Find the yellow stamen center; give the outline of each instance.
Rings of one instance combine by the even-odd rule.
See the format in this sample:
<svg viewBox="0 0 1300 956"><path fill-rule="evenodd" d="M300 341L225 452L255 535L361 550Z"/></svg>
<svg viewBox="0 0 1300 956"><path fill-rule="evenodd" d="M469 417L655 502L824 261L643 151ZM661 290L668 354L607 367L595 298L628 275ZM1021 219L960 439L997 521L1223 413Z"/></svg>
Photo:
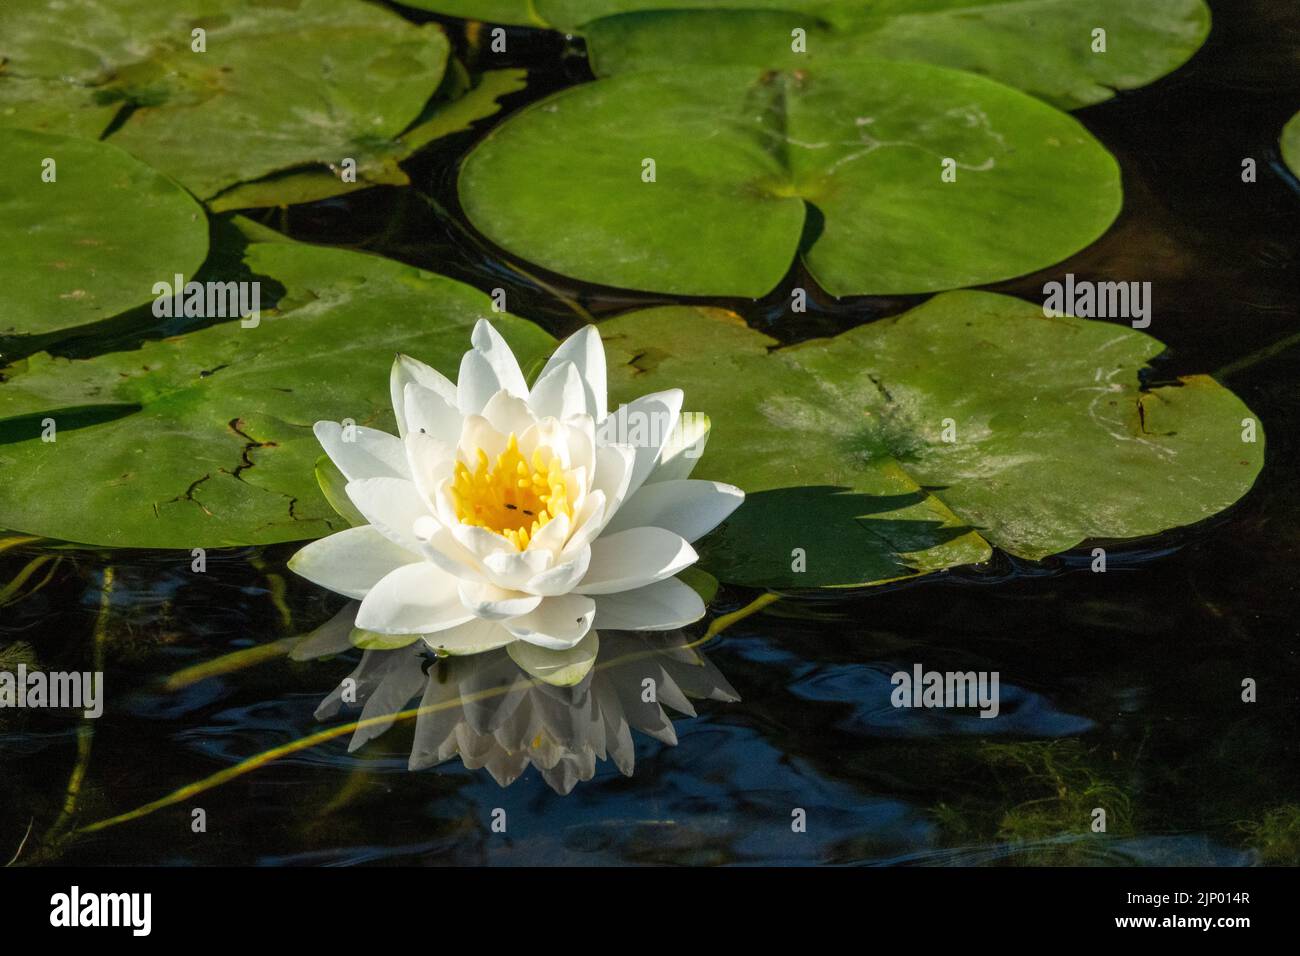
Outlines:
<svg viewBox="0 0 1300 956"><path fill-rule="evenodd" d="M520 451L515 433L510 433L505 451L492 462L481 448L477 451L477 462L473 470L463 462L457 462L451 491L458 518L466 525L483 527L501 534L522 551L537 532L562 513L572 519L572 508L567 493L564 470L561 461L546 448L535 449L529 462Z"/></svg>

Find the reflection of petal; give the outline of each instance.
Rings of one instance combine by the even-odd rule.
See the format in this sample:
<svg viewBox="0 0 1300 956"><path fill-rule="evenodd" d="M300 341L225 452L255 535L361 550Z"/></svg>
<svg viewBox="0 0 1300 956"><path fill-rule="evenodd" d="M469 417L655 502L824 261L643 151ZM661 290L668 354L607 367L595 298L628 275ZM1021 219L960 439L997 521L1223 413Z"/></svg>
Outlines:
<svg viewBox="0 0 1300 956"><path fill-rule="evenodd" d="M290 652L291 659L298 661L306 661L342 653L352 648L349 636L354 626L356 612L359 607L359 602L353 601L348 603L328 621L305 636Z"/></svg>
<svg viewBox="0 0 1300 956"><path fill-rule="evenodd" d="M571 686L577 684L589 673L597 657L599 640L597 632L590 631L574 647L558 651L547 650L522 640L508 645L507 650L513 660L528 674L554 686Z"/></svg>
<svg viewBox="0 0 1300 956"><path fill-rule="evenodd" d="M349 744L349 752L355 751L366 742L379 736L392 725L394 715L403 710L414 696L421 691L426 679L420 664L420 656L403 651L387 652L393 660L382 674L378 684L365 702L361 716L362 721L375 719L375 723L358 728ZM409 666L408 660L416 660L416 667Z"/></svg>
<svg viewBox="0 0 1300 956"><path fill-rule="evenodd" d="M362 717L376 722L355 732L352 750L386 730L392 716L409 707L411 699L420 694L409 767L414 770L435 766L459 755L466 769L484 768L503 787L514 781L531 765L556 792L567 793L580 781L592 779L600 761L611 760L624 775L632 774L635 756L634 729L671 746L678 740L666 708L694 716L692 699L737 700L735 693L716 669L681 633L655 634L612 631L588 635L575 649L559 654L521 643L468 656L431 658L420 643L397 651L366 651L350 679L355 683L355 703L364 704ZM335 715L343 706L342 686L317 709L321 718ZM426 638L426 642L467 628L505 630L498 624L478 620Z"/></svg>

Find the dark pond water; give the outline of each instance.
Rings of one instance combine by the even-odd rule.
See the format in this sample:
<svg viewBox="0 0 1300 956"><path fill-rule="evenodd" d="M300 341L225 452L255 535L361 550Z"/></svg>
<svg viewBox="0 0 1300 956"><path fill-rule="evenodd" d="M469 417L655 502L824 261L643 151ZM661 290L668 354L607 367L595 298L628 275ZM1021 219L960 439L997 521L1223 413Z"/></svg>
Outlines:
<svg viewBox="0 0 1300 956"><path fill-rule="evenodd" d="M352 658L297 664L282 656L170 690L162 682L183 668L312 629L337 610L336 600L284 571L292 547L210 554L207 575L190 574L188 556L77 551L26 542L0 552L0 586L38 564L0 615L0 653L38 659L46 670L85 670L101 659L112 695L89 737L72 717L33 712L0 714L0 859L7 860L31 830L19 860L30 863L671 863L1186 864L1300 863L1300 628L1295 619L1300 538L1300 345L1261 355L1300 329L1300 186L1279 164L1276 134L1300 105L1300 5L1217 1L1213 35L1191 64L1162 82L1077 114L1122 163L1126 211L1102 241L1049 271L992 287L1039 302L1044 281L1064 275L1154 283L1154 334L1169 345L1152 378L1220 370L1267 427L1269 461L1255 490L1235 508L1203 525L1151 540L1109 546L1108 573L1091 573L1089 548L1035 566L1005 561L891 588L816 599L788 596L702 647L741 701L698 700L698 717L676 721L677 747L638 734L630 779L609 762L563 797L530 769L507 789L455 760L430 771L406 771L411 732L398 727L352 756L342 738L300 751L176 805L69 842L48 841L73 780L76 824L112 817L320 728L312 711L353 665ZM658 301L519 272L468 231L456 209L452 169L478 133L444 141L412 164L416 190L379 190L257 218L304 240L372 250L509 294L511 309L562 335L595 317ZM929 669L1000 672L1003 719L894 710L889 674L918 662ZM786 343L830 333L906 309L911 299L822 300L797 320L785 310L794 276L763 302L719 301ZM533 79L511 108L584 77L582 61L555 38L515 33L509 45ZM718 609L740 608L756 595L724 589ZM1094 807L1107 809L1107 833L1089 832ZM1241 182L1243 158L1258 160L1258 182ZM191 832L194 807L207 811L207 833ZM1240 700L1244 678L1258 682L1258 702ZM807 832L791 832L793 809L806 810ZM491 831L494 808L506 810L507 833ZM111 569L112 593L101 610L105 569Z"/></svg>

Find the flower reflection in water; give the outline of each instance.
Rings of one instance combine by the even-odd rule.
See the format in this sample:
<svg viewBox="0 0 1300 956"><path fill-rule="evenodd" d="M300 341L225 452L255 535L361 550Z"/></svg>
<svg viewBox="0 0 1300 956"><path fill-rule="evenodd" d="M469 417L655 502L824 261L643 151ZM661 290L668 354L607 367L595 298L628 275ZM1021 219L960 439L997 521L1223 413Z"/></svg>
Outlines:
<svg viewBox="0 0 1300 956"><path fill-rule="evenodd" d="M561 795L594 776L598 761L611 760L625 776L633 774L635 754L634 729L671 746L678 742L668 710L694 718L693 698L732 702L740 699L721 673L681 631L659 633L602 631L595 661L575 683L560 685L531 675L504 649L466 656L435 657L422 641L396 650L366 650L354 672L316 709L317 719L329 719L359 704L364 725L353 734L349 749L354 751L392 726L398 713L419 706L409 767L414 771L438 765L458 756L468 769L485 768L502 787L512 783L530 766L536 767L549 786ZM353 604L298 648L294 655L301 660L347 650Z"/></svg>

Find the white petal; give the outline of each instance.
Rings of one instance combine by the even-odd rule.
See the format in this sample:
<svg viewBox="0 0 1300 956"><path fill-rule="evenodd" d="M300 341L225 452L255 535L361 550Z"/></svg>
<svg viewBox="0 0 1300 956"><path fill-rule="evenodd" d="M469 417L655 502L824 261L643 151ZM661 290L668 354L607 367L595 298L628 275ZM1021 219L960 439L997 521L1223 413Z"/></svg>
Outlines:
<svg viewBox="0 0 1300 956"><path fill-rule="evenodd" d="M482 558L482 564L494 582L503 587L515 589L522 588L528 581L550 568L554 562L554 553L544 549L519 551L505 539L501 539L506 547Z"/></svg>
<svg viewBox="0 0 1300 956"><path fill-rule="evenodd" d="M525 401L512 395L503 389L494 394L485 405L482 415L500 433L507 435L513 432L518 436L524 434L528 429L536 424L536 418Z"/></svg>
<svg viewBox="0 0 1300 956"><path fill-rule="evenodd" d="M569 418L564 424L566 432L565 443L568 449L569 467L575 471L584 470L589 477L595 472L595 428L593 420L586 416ZM583 485L583 490L587 490L589 482Z"/></svg>
<svg viewBox="0 0 1300 956"><path fill-rule="evenodd" d="M599 447L595 453L595 473L592 477L591 486L593 491L602 491L605 503L605 520L608 521L617 510L627 494L632 475L636 454L635 450L626 445L612 444Z"/></svg>
<svg viewBox="0 0 1300 956"><path fill-rule="evenodd" d="M461 460L467 463L472 471L478 464L478 453L481 449L491 462L506 449L508 442L507 436L494 427L485 417L477 414L469 414L464 419L458 445L458 454Z"/></svg>
<svg viewBox="0 0 1300 956"><path fill-rule="evenodd" d="M562 466L567 470L571 463L568 441L572 429L555 419L549 418L539 421L525 429L519 436L518 442L520 451L526 460L531 458L535 450L543 447L560 460Z"/></svg>
<svg viewBox="0 0 1300 956"><path fill-rule="evenodd" d="M390 377L390 392L400 436L405 436L407 429L405 408L406 396L406 386L413 383L438 394L453 407L456 403L456 387L442 374L424 363L405 355L398 354L394 363Z"/></svg>
<svg viewBox="0 0 1300 956"><path fill-rule="evenodd" d="M370 524L390 540L413 552L420 552L420 541L413 531L416 521L431 514L428 503L414 483L405 479L380 477L348 482L345 489L349 498Z"/></svg>
<svg viewBox="0 0 1300 956"><path fill-rule="evenodd" d="M341 594L361 599L381 579L396 568L419 561L420 557L392 542L373 527L366 525L342 531L310 543L295 554L287 563L290 569L307 580Z"/></svg>
<svg viewBox="0 0 1300 956"><path fill-rule="evenodd" d="M588 574L575 590L584 594L605 594L637 588L673 575L696 561L698 556L693 548L680 536L660 528L640 527L609 535L603 535L592 544L592 559Z"/></svg>
<svg viewBox="0 0 1300 956"><path fill-rule="evenodd" d="M495 370L486 356L477 350L469 350L462 358L459 370L457 393L457 406L463 415L480 414L493 395L503 388Z"/></svg>
<svg viewBox="0 0 1300 956"><path fill-rule="evenodd" d="M599 637L595 631L591 631L577 644L567 650L548 650L524 641L517 641L507 646L507 654L528 674L548 684L561 687L573 686L581 682L590 671L596 660L599 652Z"/></svg>
<svg viewBox="0 0 1300 956"><path fill-rule="evenodd" d="M504 622L503 626L518 638L541 647L556 649L567 649L578 643L590 629L595 610L595 602L591 599L575 593L561 596L546 598L530 613Z"/></svg>
<svg viewBox="0 0 1300 956"><path fill-rule="evenodd" d="M469 655L483 653L512 643L517 639L498 623L477 618L473 618L468 622L424 636L425 643L432 649L452 655Z"/></svg>
<svg viewBox="0 0 1300 956"><path fill-rule="evenodd" d="M433 517L417 519L413 531L420 544L419 552L422 557L456 577L481 581L484 571L478 559L460 544L447 528Z"/></svg>
<svg viewBox="0 0 1300 956"><path fill-rule="evenodd" d="M537 532L528 542L527 550L548 551L559 554L569 536L571 521L566 514L560 513Z"/></svg>
<svg viewBox="0 0 1300 956"><path fill-rule="evenodd" d="M567 362L572 362L582 377L588 414L599 422L608 415L606 360L602 342L595 326L589 325L564 341L555 351L542 371L539 381L553 369Z"/></svg>
<svg viewBox="0 0 1300 956"><path fill-rule="evenodd" d="M587 572L591 558L591 548L583 547L569 560L535 576L522 587L525 592L547 596L555 596L568 593L580 582Z"/></svg>
<svg viewBox="0 0 1300 956"><path fill-rule="evenodd" d="M374 477L408 477L407 467L400 439L388 433L362 426L350 426L345 436L344 427L337 422L319 421L313 428L314 434L326 453L348 480L355 480Z"/></svg>
<svg viewBox="0 0 1300 956"><path fill-rule="evenodd" d="M383 578L366 595L357 614L356 627L386 634L428 633L443 630L471 619L473 615L464 608L459 598L456 578L426 561L400 567Z"/></svg>
<svg viewBox="0 0 1300 956"><path fill-rule="evenodd" d="M473 348L483 354L491 365L501 388L522 399L527 396L527 387L517 360L509 346L491 324L486 319L479 319L472 333Z"/></svg>
<svg viewBox="0 0 1300 956"><path fill-rule="evenodd" d="M634 527L651 526L662 528L680 535L687 541L694 541L710 531L728 517L744 500L744 493L733 486L711 481L682 479L651 483L641 487L628 498L606 527L604 534L611 534Z"/></svg>
<svg viewBox="0 0 1300 956"><path fill-rule="evenodd" d="M664 445L657 464L645 482L650 483L688 478L701 457L707 444L711 426L708 416L698 412L684 412L679 415L677 426Z"/></svg>
<svg viewBox="0 0 1300 956"><path fill-rule="evenodd" d="M571 362L562 362L543 373L536 382L529 396L528 402L535 415L539 418L551 417L562 420L575 416L587 414L586 390L577 367Z"/></svg>
<svg viewBox="0 0 1300 956"><path fill-rule="evenodd" d="M445 396L416 384L407 384L405 397L406 434L422 432L450 445L454 446L460 438L463 417L453 399L450 403Z"/></svg>
<svg viewBox="0 0 1300 956"><path fill-rule="evenodd" d="M617 593L597 596L594 626L607 630L668 630L685 626L698 620L705 614L705 604L696 591L675 577L670 577L643 587Z"/></svg>
<svg viewBox="0 0 1300 956"><path fill-rule="evenodd" d="M403 441L411 478L424 500L427 509L431 514L435 507L436 493L440 485L453 475L455 462L454 446L417 429L412 429Z"/></svg>
<svg viewBox="0 0 1300 956"><path fill-rule="evenodd" d="M579 509L575 511L574 522L575 527L568 540L558 560L562 562L572 561L579 552L590 544L605 526L606 507L604 493L598 489L588 495Z"/></svg>
<svg viewBox="0 0 1300 956"><path fill-rule="evenodd" d="M488 582L465 580L461 580L458 589L461 601L465 608L479 618L498 621L527 614L538 606L542 600L540 596L528 594L518 591L502 588Z"/></svg>
<svg viewBox="0 0 1300 956"><path fill-rule="evenodd" d="M631 445L635 449L636 457L629 485L629 494L638 489L654 469L665 444L676 429L684 394L680 389L671 389L640 397L620 408L601 424L599 435L611 444L618 443Z"/></svg>
<svg viewBox="0 0 1300 956"><path fill-rule="evenodd" d="M486 562L489 557L503 553L510 555L520 554L512 543L498 533L482 527L462 524L458 521L447 527L457 542L470 553L481 563Z"/></svg>

